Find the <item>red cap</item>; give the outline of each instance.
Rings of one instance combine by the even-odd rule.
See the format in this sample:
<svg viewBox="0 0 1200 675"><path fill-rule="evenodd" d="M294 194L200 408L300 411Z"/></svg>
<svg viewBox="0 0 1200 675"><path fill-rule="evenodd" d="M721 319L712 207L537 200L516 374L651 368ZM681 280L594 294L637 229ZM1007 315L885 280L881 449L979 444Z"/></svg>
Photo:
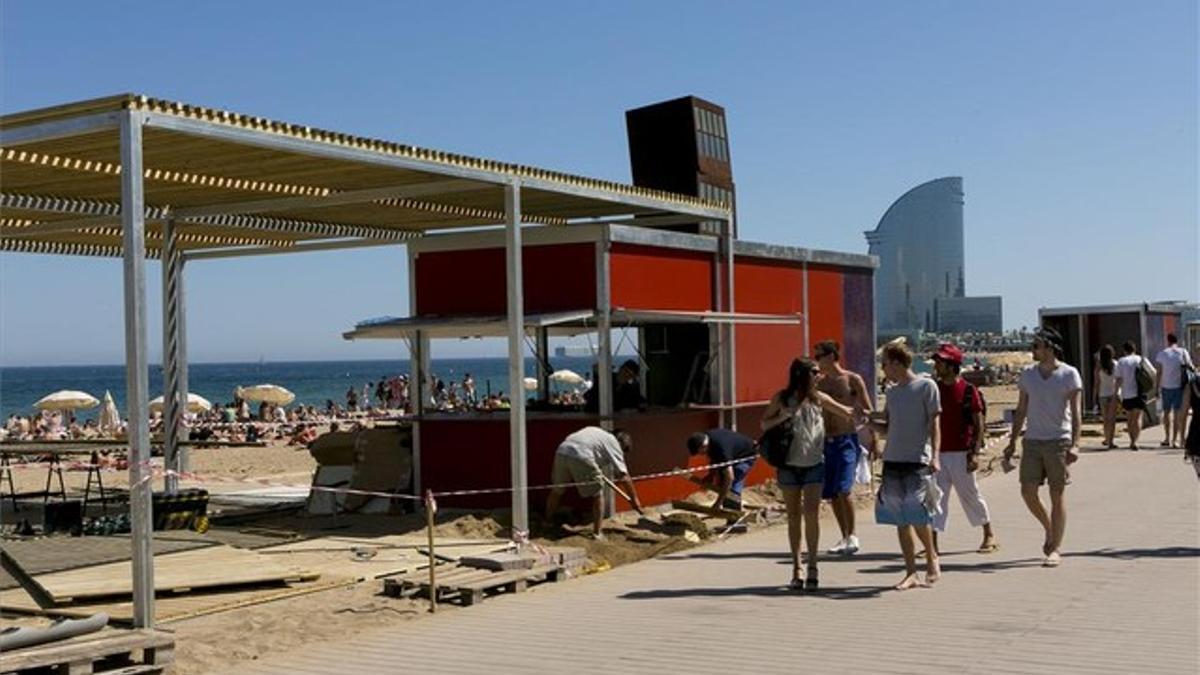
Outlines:
<svg viewBox="0 0 1200 675"><path fill-rule="evenodd" d="M951 343L942 343L932 358L956 365L962 365L964 356L962 350Z"/></svg>

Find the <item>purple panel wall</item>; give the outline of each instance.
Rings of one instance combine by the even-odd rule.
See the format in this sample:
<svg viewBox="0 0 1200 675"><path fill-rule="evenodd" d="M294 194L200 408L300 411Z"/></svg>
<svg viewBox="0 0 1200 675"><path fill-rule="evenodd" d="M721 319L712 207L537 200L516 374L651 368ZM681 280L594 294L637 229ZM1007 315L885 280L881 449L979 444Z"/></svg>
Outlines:
<svg viewBox="0 0 1200 675"><path fill-rule="evenodd" d="M876 377L873 314L873 279L871 271L860 271L845 270L843 278L844 327L843 364L849 369L861 375L866 382L870 391L876 391Z"/></svg>

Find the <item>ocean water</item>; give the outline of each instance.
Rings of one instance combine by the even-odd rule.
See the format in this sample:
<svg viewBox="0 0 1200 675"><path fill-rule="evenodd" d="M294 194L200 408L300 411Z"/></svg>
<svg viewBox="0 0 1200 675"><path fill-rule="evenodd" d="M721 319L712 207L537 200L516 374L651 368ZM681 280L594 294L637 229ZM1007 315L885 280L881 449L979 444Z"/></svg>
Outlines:
<svg viewBox="0 0 1200 675"><path fill-rule="evenodd" d="M281 385L296 394L296 404L323 406L328 398L344 406L346 392L352 385L360 394L365 384L409 372L409 361L396 360L229 363L189 363L189 383L191 392L201 395L216 405L231 401L235 387L265 383ZM106 390L112 394L120 411L125 409L125 370L123 365L98 365L90 366L0 367L0 417L6 419L11 414L27 415L35 411L32 404L49 393L64 389L82 390L101 400ZM480 393L508 391L507 358L465 358L461 359L433 359L432 371L447 382L461 380L467 372L471 374ZM592 358L563 356L549 358L553 369L569 369L589 378ZM163 394L161 366L153 365L149 373L150 399ZM526 358L525 373L531 377L536 371L535 359ZM77 418L86 419L98 415L98 407L88 411L77 411ZM374 397L374 387L369 394Z"/></svg>

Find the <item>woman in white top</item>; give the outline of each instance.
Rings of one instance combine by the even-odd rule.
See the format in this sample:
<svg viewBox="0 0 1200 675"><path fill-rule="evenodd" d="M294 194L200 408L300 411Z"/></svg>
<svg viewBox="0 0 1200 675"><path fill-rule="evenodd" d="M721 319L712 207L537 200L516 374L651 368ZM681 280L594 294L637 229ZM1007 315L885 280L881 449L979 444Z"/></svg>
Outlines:
<svg viewBox="0 0 1200 675"><path fill-rule="evenodd" d="M1093 394L1103 417L1104 439L1104 444L1107 449L1112 449L1116 447L1114 440L1117 410L1120 402L1116 386L1117 380L1115 354L1115 349L1107 343L1099 350L1093 376L1094 390Z"/></svg>
<svg viewBox="0 0 1200 675"><path fill-rule="evenodd" d="M818 586L817 558L819 547L819 511L824 473L824 427L822 410L854 421L854 411L816 389L818 366L809 359L794 359L790 367L788 386L773 397L765 412L761 425L764 431L784 423L792 424L792 439L784 466L777 468L777 480L784 494L788 520L788 534L793 566L790 588L794 590L816 590ZM802 530L806 530L805 543L807 551L807 578L800 575L800 542Z"/></svg>

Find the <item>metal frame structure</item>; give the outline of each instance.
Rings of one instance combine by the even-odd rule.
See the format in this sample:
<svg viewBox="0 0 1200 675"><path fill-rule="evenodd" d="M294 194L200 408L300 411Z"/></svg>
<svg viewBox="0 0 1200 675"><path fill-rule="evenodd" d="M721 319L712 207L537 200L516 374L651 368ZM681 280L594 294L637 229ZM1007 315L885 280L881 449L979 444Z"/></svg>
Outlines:
<svg viewBox="0 0 1200 675"><path fill-rule="evenodd" d="M523 225L566 226L606 220L648 227L699 218L723 222L732 284L731 212L727 204L522 166L462 156L129 94L0 116L0 209L0 251L123 258L131 498L134 624L150 628L154 621L145 267L147 257L163 260L165 409L168 468L178 471L188 466L179 435L188 386L184 272L187 261L400 244L435 230L503 225L506 252L510 389L522 391L524 325L521 248ZM528 529L525 463L525 414L523 397L513 396L510 414L514 535ZM415 369L427 373L428 337L418 333L412 343ZM423 404L425 383L414 378L415 398ZM599 319L611 327L608 310Z"/></svg>

